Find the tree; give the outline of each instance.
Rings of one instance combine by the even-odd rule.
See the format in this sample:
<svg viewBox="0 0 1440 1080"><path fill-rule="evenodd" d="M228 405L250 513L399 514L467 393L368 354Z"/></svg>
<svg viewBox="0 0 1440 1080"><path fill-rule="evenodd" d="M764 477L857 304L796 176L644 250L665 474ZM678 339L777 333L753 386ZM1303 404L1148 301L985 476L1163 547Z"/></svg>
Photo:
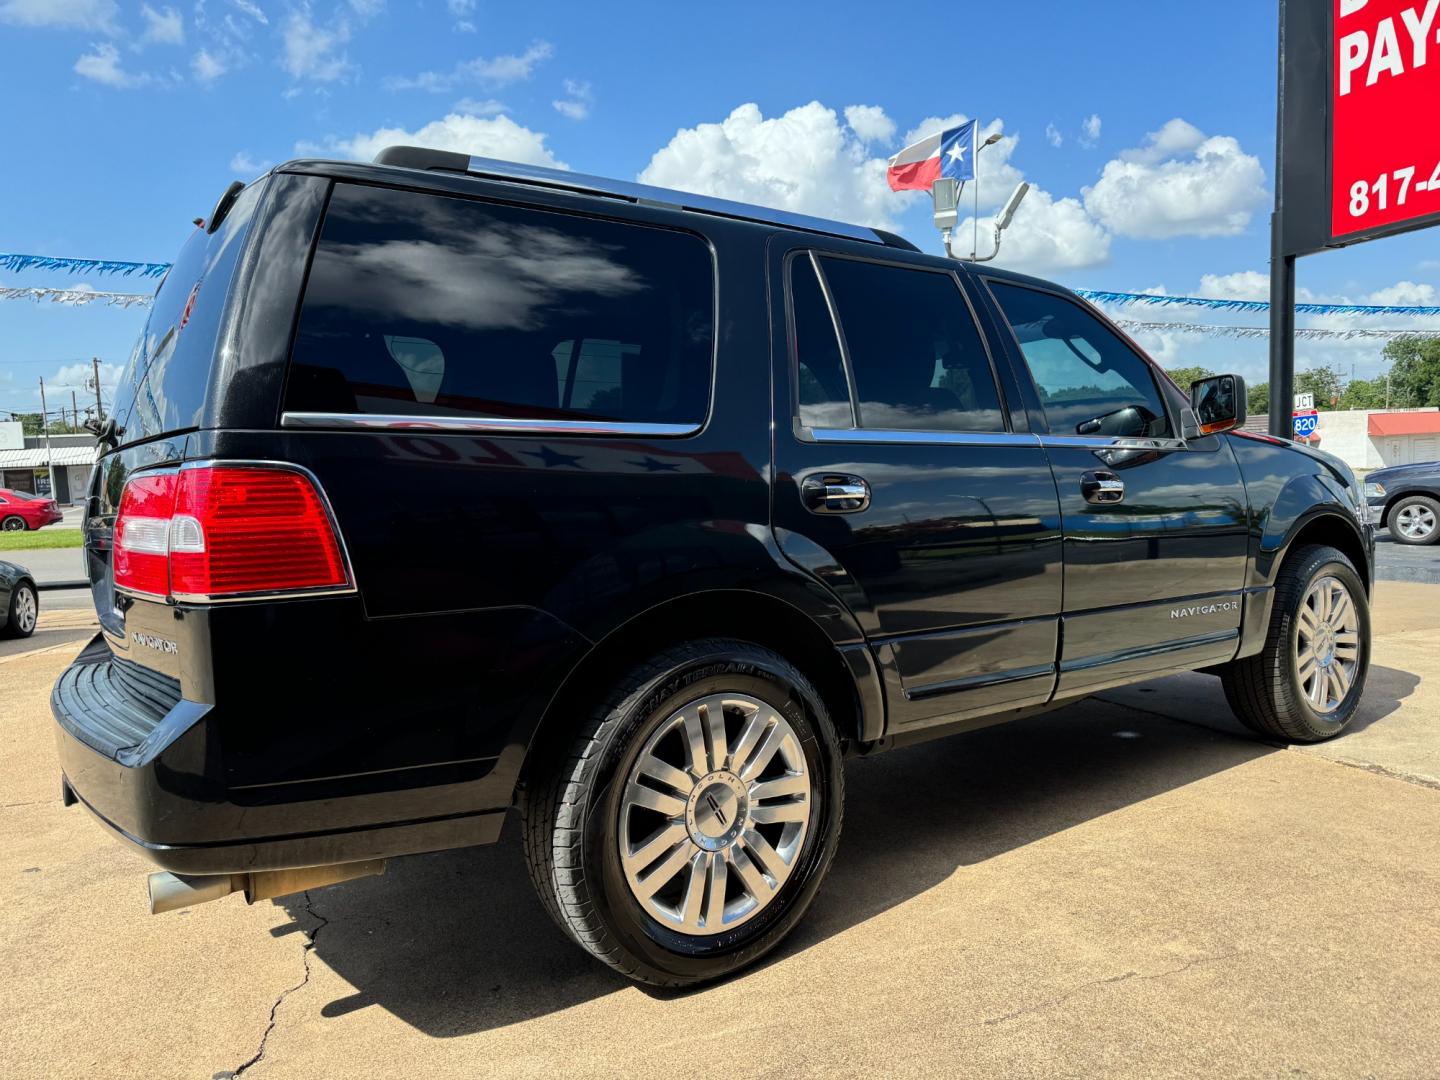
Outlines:
<svg viewBox="0 0 1440 1080"><path fill-rule="evenodd" d="M1349 382L1342 393L1339 408L1347 410L1368 410L1383 409L1387 407L1387 398L1386 377L1382 375L1374 379L1354 379Z"/></svg>
<svg viewBox="0 0 1440 1080"><path fill-rule="evenodd" d="M1384 358L1390 362L1390 407L1409 408L1440 405L1440 338L1413 339L1393 339L1384 350Z"/></svg>
<svg viewBox="0 0 1440 1080"><path fill-rule="evenodd" d="M25 436L32 436L41 434L41 417L39 412L27 413L13 412L11 416L22 423L22 431Z"/></svg>
<svg viewBox="0 0 1440 1080"><path fill-rule="evenodd" d="M1199 366L1190 366L1181 368L1167 369L1167 373L1180 388L1188 393L1193 382L1209 377L1216 374L1209 369Z"/></svg>
<svg viewBox="0 0 1440 1080"><path fill-rule="evenodd" d="M1295 373L1294 388L1296 394L1313 393L1316 408L1321 410L1333 408L1341 395L1343 376L1337 371L1326 364Z"/></svg>
<svg viewBox="0 0 1440 1080"><path fill-rule="evenodd" d="M1269 405L1269 388L1268 381L1247 385L1247 408L1250 416L1260 416L1268 413Z"/></svg>

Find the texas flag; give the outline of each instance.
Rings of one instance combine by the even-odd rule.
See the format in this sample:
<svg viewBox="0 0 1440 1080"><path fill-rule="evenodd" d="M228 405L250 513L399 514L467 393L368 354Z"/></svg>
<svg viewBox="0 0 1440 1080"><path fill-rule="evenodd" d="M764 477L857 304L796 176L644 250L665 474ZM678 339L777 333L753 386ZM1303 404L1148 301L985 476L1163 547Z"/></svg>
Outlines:
<svg viewBox="0 0 1440 1080"><path fill-rule="evenodd" d="M929 190L937 179L945 177L963 181L974 180L977 121L971 120L965 124L931 135L908 146L890 159L887 177L892 190Z"/></svg>

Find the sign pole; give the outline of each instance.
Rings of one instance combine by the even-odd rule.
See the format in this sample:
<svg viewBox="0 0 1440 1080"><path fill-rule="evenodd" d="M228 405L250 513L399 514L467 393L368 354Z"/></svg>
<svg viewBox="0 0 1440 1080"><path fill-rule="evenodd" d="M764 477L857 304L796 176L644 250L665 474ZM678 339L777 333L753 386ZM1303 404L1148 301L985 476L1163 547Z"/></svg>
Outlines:
<svg viewBox="0 0 1440 1080"><path fill-rule="evenodd" d="M1286 123L1286 60L1287 0L1278 0L1277 113L1276 136L1275 207L1271 218L1272 236L1270 268L1269 355L1269 394L1268 421L1269 434L1278 438L1293 438L1293 423L1290 404L1293 399L1294 370L1295 286L1295 257L1284 252L1284 186Z"/></svg>
<svg viewBox="0 0 1440 1080"><path fill-rule="evenodd" d="M1290 439L1293 435L1290 405L1294 394L1295 257L1280 254L1277 249L1271 258L1269 389L1268 428L1271 436ZM1279 224L1274 228L1278 239Z"/></svg>

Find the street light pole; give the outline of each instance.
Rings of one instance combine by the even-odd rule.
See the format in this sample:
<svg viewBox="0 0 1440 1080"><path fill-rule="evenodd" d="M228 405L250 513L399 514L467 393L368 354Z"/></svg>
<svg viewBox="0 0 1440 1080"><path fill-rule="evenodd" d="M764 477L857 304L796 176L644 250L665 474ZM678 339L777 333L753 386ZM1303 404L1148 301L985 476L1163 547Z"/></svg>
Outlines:
<svg viewBox="0 0 1440 1080"><path fill-rule="evenodd" d="M96 419L97 423L103 422L104 417L101 399L100 379L98 367L98 357L92 357L92 368L96 401Z"/></svg>
<svg viewBox="0 0 1440 1080"><path fill-rule="evenodd" d="M931 189L935 225L941 232L942 242L947 257L953 257L951 236L954 226L958 222L959 198L963 191L963 183L954 179L942 177L936 180ZM980 151L1000 141L1002 134L996 131L976 148L974 165L976 174L974 195L976 200L976 210L973 217L978 239L978 160Z"/></svg>
<svg viewBox="0 0 1440 1080"><path fill-rule="evenodd" d="M53 455L50 440L48 418L48 412L43 377L39 381L40 393L42 404L41 424L46 454L46 461L49 478L49 495L52 499L56 498L56 488L53 467Z"/></svg>

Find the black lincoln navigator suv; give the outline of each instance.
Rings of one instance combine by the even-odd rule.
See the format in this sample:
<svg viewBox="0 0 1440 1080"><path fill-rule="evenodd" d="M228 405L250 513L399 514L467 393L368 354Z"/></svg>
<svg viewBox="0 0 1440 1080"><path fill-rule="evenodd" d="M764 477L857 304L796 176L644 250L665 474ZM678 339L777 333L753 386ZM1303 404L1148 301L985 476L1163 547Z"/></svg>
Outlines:
<svg viewBox="0 0 1440 1080"><path fill-rule="evenodd" d="M513 807L541 902L578 945L634 979L672 987L733 973L771 950L804 914L836 850L844 798L841 758L1021 717L1113 686L1192 668L1218 674L1238 717L1266 738L1311 741L1339 734L1356 710L1368 668L1373 535L1368 506L1350 470L1330 456L1243 430L1244 384L1224 375L1181 391L1104 315L1055 284L928 255L890 234L682 193L402 146L367 164L298 160L226 193L169 270L126 371L89 493L85 550L102 631L53 689L64 793L160 868L149 884L157 912L241 890L251 901L379 871L388 857L493 842Z"/></svg>

